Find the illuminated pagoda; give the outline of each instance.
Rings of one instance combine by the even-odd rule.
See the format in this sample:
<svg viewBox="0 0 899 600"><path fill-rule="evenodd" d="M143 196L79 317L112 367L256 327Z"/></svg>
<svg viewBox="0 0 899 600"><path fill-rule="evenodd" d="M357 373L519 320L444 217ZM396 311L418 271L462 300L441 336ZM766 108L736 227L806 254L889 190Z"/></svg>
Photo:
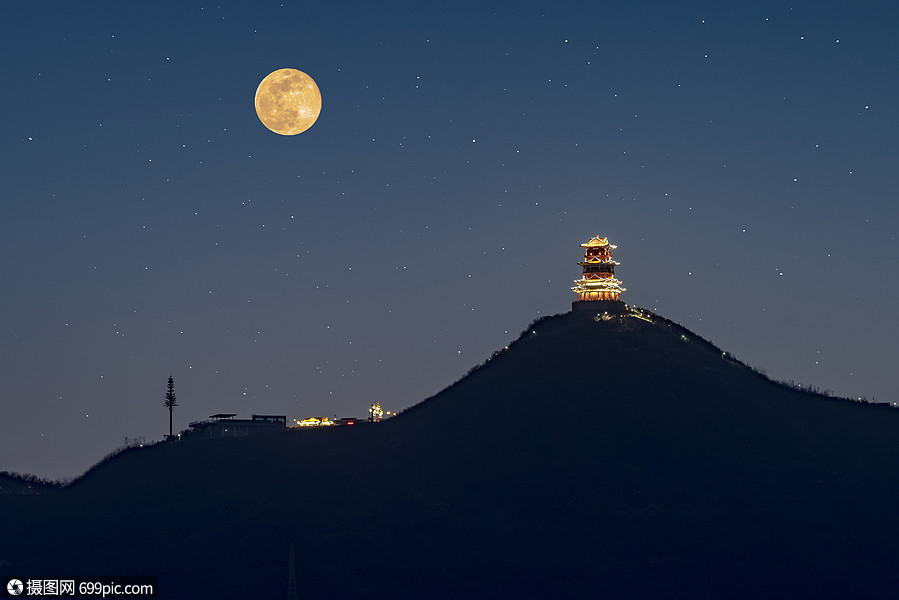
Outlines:
<svg viewBox="0 0 899 600"><path fill-rule="evenodd" d="M578 263L583 269L583 274L581 279L575 281L575 286L571 288L577 295L577 300L572 303L572 310L600 310L610 312L617 312L625 310L625 305L620 299L620 294L626 290L621 286L621 282L615 278L614 267L620 264L612 259L611 250L618 247L609 243L608 239L597 236L580 246L584 249L584 260Z"/></svg>

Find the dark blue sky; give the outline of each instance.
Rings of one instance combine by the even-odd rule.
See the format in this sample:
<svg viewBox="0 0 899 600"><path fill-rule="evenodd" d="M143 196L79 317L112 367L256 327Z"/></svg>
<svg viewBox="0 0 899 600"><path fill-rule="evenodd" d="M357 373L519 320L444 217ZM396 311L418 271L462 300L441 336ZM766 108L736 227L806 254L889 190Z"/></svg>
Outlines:
<svg viewBox="0 0 899 600"><path fill-rule="evenodd" d="M398 411L435 393L514 338L532 319L569 310L582 242L599 233L616 243L625 300L672 318L778 379L791 379L849 395L896 401L897 186L898 10L895 3L762 2L404 3L179 3L5 3L2 8L2 230L4 423L0 437L0 468L57 477L77 475L127 438L159 439L166 431L165 383L171 372L177 391L176 429L212 413L365 416L371 400ZM323 91L323 110L315 126L299 136L280 137L261 126L252 99L262 77L283 66L307 71ZM574 418L566 398L548 398L545 419Z"/></svg>

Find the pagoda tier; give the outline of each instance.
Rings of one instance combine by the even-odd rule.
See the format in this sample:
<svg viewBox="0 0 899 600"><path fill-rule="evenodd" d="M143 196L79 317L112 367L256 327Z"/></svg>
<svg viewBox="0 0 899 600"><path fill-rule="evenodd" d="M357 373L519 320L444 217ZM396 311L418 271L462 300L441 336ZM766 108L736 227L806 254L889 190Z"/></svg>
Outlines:
<svg viewBox="0 0 899 600"><path fill-rule="evenodd" d="M617 248L617 246L609 244L608 239L597 236L582 245L585 253L584 260L578 263L583 269L583 275L581 279L575 281L575 286L571 288L578 296L577 301L620 301L620 294L626 290L614 276L614 267L620 264L612 259L611 250Z"/></svg>

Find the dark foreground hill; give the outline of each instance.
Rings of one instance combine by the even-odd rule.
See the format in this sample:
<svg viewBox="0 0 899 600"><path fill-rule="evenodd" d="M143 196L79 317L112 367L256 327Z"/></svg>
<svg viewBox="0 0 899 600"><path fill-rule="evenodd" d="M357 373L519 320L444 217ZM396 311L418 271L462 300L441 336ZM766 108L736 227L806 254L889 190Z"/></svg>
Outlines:
<svg viewBox="0 0 899 600"><path fill-rule="evenodd" d="M895 598L899 542L899 411L799 392L776 384L722 355L721 351L660 318L653 323L631 317L602 321L570 313L538 322L507 350L441 393L386 422L238 440L190 440L128 451L92 471L66 489L51 494L0 497L2 573L159 575L162 598L287 598L289 543L295 543L297 584L300 598L590 597L609 598Z"/></svg>

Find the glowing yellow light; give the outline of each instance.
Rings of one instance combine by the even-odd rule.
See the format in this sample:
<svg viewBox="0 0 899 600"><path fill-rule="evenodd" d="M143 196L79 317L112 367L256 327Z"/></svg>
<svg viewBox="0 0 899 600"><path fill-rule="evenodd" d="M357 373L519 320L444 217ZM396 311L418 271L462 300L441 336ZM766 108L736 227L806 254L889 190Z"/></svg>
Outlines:
<svg viewBox="0 0 899 600"><path fill-rule="evenodd" d="M581 279L575 281L575 286L570 289L577 294L579 301L620 301L620 294L626 290L614 276L614 267L620 264L612 259L611 250L617 247L608 243L608 239L596 236L580 246L585 249L584 260L578 263L583 269L583 274Z"/></svg>

